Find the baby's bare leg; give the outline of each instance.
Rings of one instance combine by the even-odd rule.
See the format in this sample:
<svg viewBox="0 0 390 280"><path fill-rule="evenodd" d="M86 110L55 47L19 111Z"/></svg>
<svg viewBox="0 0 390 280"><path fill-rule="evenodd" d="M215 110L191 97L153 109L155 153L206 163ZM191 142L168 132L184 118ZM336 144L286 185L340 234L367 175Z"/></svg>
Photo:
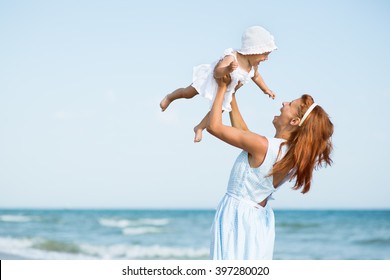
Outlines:
<svg viewBox="0 0 390 280"><path fill-rule="evenodd" d="M184 98L188 99L192 98L199 93L195 90L195 88L190 85L191 86L189 86L185 88L179 88L164 97L164 99L160 102L160 106L162 110L163 111L167 110L166 109L170 104L172 102L177 99Z"/></svg>
<svg viewBox="0 0 390 280"><path fill-rule="evenodd" d="M202 133L203 131L207 126L209 119L210 112L208 112L198 125L195 126L194 129L195 134L194 141L196 143L201 141L202 139Z"/></svg>

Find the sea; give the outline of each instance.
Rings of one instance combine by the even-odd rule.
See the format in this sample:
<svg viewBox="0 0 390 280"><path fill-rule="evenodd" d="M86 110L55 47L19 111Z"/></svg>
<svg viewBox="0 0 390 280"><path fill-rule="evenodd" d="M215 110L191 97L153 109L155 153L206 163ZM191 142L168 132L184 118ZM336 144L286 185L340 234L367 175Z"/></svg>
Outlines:
<svg viewBox="0 0 390 280"><path fill-rule="evenodd" d="M207 210L73 210L65 209L49 210L27 209L0 209L0 253L16 256L25 259L43 259L78 260L82 259L131 260L200 260L209 258L210 230L215 210ZM274 259L287 260L390 260L390 210L274 210L276 219L276 234Z"/></svg>

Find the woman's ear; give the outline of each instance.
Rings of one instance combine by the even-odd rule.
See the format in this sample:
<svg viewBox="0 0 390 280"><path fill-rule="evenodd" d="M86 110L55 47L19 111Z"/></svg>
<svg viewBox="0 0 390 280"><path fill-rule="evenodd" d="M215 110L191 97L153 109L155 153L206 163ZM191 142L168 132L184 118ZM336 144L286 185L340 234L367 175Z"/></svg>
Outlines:
<svg viewBox="0 0 390 280"><path fill-rule="evenodd" d="M301 120L299 117L296 117L292 119L291 118L290 125L297 126L298 126Z"/></svg>

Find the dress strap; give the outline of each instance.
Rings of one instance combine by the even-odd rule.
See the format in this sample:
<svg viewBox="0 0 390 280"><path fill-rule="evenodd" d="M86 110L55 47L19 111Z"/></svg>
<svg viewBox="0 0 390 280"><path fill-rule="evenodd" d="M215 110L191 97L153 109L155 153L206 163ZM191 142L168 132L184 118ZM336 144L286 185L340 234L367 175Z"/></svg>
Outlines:
<svg viewBox="0 0 390 280"><path fill-rule="evenodd" d="M237 54L231 53L233 54L229 54L234 57L235 61L238 62L236 55Z"/></svg>
<svg viewBox="0 0 390 280"><path fill-rule="evenodd" d="M229 48L225 50L224 53L224 57L227 56L233 56L236 62L238 62L237 59L236 55L234 54L234 50L231 48Z"/></svg>

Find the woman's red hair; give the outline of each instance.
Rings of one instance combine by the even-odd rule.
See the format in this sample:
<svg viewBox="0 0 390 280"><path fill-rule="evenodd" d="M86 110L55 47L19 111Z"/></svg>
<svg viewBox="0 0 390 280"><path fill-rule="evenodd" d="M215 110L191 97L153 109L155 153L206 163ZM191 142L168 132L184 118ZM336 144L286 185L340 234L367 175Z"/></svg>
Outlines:
<svg viewBox="0 0 390 280"><path fill-rule="evenodd" d="M273 166L272 174L288 174L290 181L295 179L295 184L293 189L297 190L303 187L302 193L307 193L310 189L313 170L324 165L331 165L332 163L330 156L332 149L331 137L333 133L333 125L329 118L328 114L318 104L309 115L302 125L295 130L285 144L288 145L288 150L285 156ZM298 110L298 117L302 119L303 115L314 101L311 96L306 94L301 97L302 102Z"/></svg>

